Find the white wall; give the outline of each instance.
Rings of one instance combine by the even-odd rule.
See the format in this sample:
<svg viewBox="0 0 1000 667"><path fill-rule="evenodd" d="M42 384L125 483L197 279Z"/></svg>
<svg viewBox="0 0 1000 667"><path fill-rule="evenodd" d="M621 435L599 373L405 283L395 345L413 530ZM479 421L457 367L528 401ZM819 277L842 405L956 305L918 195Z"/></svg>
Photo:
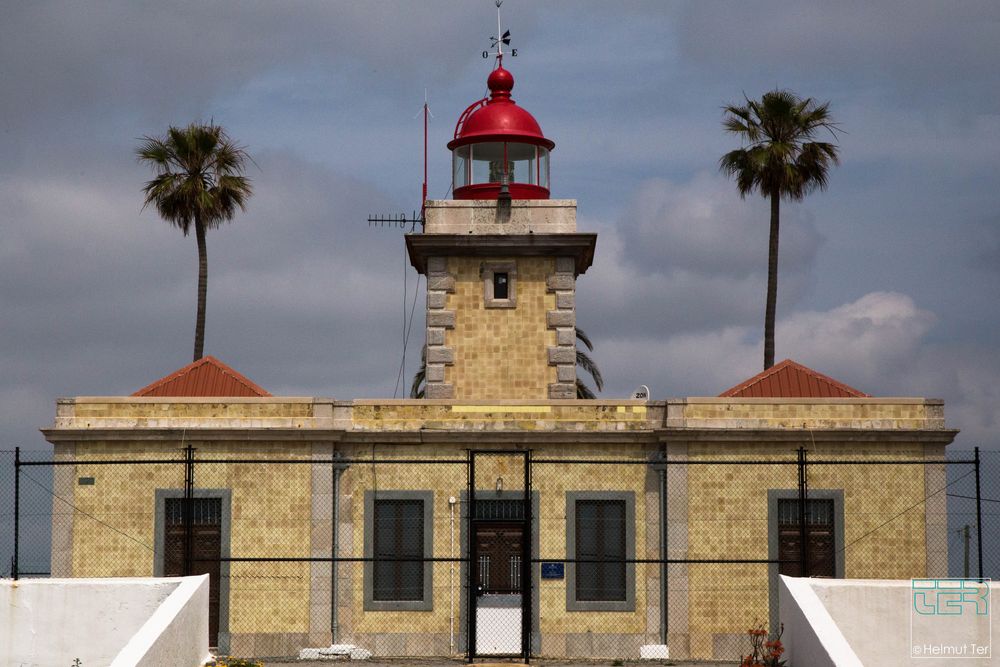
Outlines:
<svg viewBox="0 0 1000 667"><path fill-rule="evenodd" d="M937 667L956 667L967 664L983 667L1000 663L1000 658L985 659L972 653L972 645L988 646L993 636L1000 657L1000 613L990 608L988 616L978 619L968 616L915 616L912 584L910 580L846 580L793 578L781 576L779 587L779 616L785 627L786 656L790 665L853 667L861 665L884 667L902 666ZM949 645L967 646L970 652L962 656L936 656L911 657L911 645L936 645L942 636ZM990 604L999 600L1000 584L990 584Z"/></svg>
<svg viewBox="0 0 1000 667"><path fill-rule="evenodd" d="M201 665L207 656L208 577L203 575L189 578L97 579L41 579L0 582L0 664L22 667L47 667L53 665L71 665L77 657L83 666L124 665ZM174 635L174 644L185 646L184 655L173 655L166 661L157 662L157 631ZM124 662L117 658L128 646L133 649Z"/></svg>

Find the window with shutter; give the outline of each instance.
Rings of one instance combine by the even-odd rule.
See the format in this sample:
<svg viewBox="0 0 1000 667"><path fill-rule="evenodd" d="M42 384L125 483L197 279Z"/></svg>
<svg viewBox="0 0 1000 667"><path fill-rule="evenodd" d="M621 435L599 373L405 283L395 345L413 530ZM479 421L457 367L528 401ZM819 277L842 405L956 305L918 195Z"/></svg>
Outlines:
<svg viewBox="0 0 1000 667"><path fill-rule="evenodd" d="M364 554L367 559L364 563L363 602L365 611L429 611L433 609L432 581L433 577L433 562L429 560L433 552L433 492L410 490L365 490L364 495Z"/></svg>
<svg viewBox="0 0 1000 667"><path fill-rule="evenodd" d="M578 601L624 601L626 597L626 536L625 527L626 513L624 500L578 500L576 508L576 552L575 557L578 561L576 571L576 595Z"/></svg>
<svg viewBox="0 0 1000 667"><path fill-rule="evenodd" d="M421 601L424 593L424 565L422 561L424 545L424 509L422 500L379 499L374 502L374 566L372 597L377 601ZM415 560L398 560L411 557Z"/></svg>

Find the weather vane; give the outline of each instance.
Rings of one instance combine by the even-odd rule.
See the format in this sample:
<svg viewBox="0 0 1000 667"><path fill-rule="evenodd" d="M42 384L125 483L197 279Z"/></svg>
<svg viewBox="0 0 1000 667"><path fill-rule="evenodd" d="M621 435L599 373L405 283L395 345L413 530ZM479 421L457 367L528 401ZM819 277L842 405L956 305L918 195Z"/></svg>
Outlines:
<svg viewBox="0 0 1000 667"><path fill-rule="evenodd" d="M505 45L509 46L511 42L511 36L509 30L502 32L500 10L503 0L495 0L495 4L497 9L497 36L491 36L491 47L497 50L492 54L488 51L482 51L482 58L487 59L492 55L496 56L498 62L502 62L502 58L504 54L503 47ZM511 57L517 57L517 48L512 48L510 52Z"/></svg>

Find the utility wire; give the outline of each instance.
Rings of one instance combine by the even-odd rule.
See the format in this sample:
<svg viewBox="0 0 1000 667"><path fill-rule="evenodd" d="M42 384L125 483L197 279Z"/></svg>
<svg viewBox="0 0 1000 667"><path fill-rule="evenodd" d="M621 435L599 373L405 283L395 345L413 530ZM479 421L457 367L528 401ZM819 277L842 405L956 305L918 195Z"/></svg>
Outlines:
<svg viewBox="0 0 1000 667"><path fill-rule="evenodd" d="M887 520L859 537L837 551L843 552L849 547L887 525L903 514L920 505L925 503L928 499L940 493L957 482L974 473L976 469L972 469L941 488L927 495L922 499L904 509Z"/></svg>
<svg viewBox="0 0 1000 667"><path fill-rule="evenodd" d="M976 500L976 496L970 496L958 494L945 494L949 497L959 498L972 500ZM979 498L983 502L987 502L1000 503L1000 500L996 499L984 498Z"/></svg>
<svg viewBox="0 0 1000 667"><path fill-rule="evenodd" d="M22 471L18 473L54 497L67 505L77 512L89 518L147 549L155 554L155 550L147 544L135 538L81 509L68 500L57 494L49 488L26 473Z"/></svg>
<svg viewBox="0 0 1000 667"><path fill-rule="evenodd" d="M408 324L405 329L403 346L404 350L403 357L403 361L401 364L397 375L396 386L393 397L397 397L404 371L405 357L405 351L411 331L415 308L421 280L421 276L418 274L414 292L412 304ZM404 308L405 310L405 301Z"/></svg>

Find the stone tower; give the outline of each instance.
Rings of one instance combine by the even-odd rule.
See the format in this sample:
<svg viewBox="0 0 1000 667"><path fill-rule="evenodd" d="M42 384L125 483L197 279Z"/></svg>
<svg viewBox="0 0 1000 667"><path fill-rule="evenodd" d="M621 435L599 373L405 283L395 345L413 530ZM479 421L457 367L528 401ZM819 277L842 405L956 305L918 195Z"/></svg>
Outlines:
<svg viewBox="0 0 1000 667"><path fill-rule="evenodd" d="M511 99L513 76L499 63L487 79L491 97L472 104L459 118L452 142L454 200L426 200L424 232L405 236L411 263L427 279L426 344L426 398L473 400L510 399L572 399L576 397L575 281L592 263L597 234L576 232L576 201L549 199L549 154L555 143L545 137L534 117Z"/></svg>

